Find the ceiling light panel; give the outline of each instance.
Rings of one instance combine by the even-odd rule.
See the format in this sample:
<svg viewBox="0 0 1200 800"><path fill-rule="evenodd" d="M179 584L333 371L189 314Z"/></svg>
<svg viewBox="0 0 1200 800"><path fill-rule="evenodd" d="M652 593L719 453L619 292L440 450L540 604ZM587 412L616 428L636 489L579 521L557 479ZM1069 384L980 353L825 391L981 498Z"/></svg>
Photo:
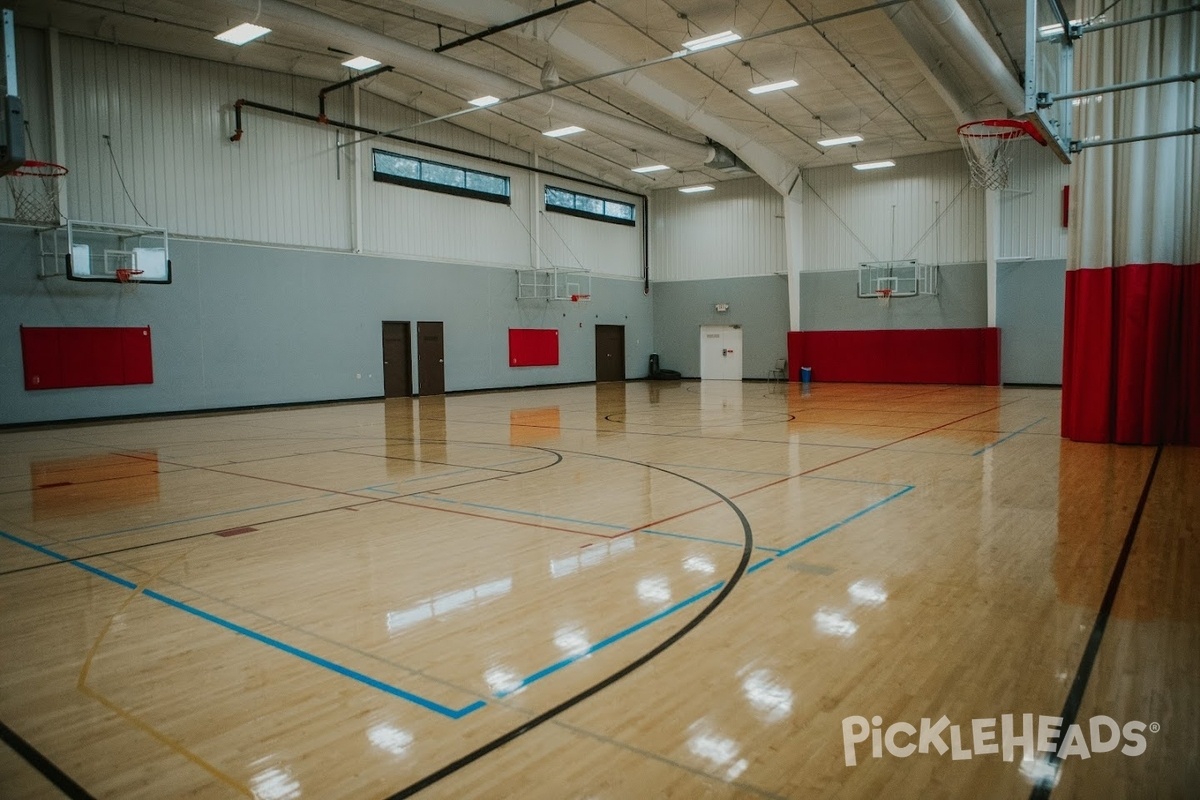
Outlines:
<svg viewBox="0 0 1200 800"><path fill-rule="evenodd" d="M856 163L852 165L856 170L871 170L894 167L896 163L892 160L880 160L880 161Z"/></svg>
<svg viewBox="0 0 1200 800"><path fill-rule="evenodd" d="M557 138L586 131L581 127L572 125L561 128L543 132L545 136Z"/></svg>
<svg viewBox="0 0 1200 800"><path fill-rule="evenodd" d="M271 29L250 23L243 23L223 32L218 34L214 38L218 40L240 46L259 38L270 32Z"/></svg>
<svg viewBox="0 0 1200 800"><path fill-rule="evenodd" d="M705 192L714 190L715 186L704 184L706 185L699 185L683 187L678 190L682 193L694 193Z"/></svg>
<svg viewBox="0 0 1200 800"><path fill-rule="evenodd" d="M632 168L633 172L642 174L656 172L670 169L669 165L661 164L656 164L654 165L641 166Z"/></svg>
<svg viewBox="0 0 1200 800"><path fill-rule="evenodd" d="M683 44L684 49L689 52L695 52L741 40L741 35L730 30L721 32L685 42Z"/></svg>
<svg viewBox="0 0 1200 800"><path fill-rule="evenodd" d="M817 145L824 147L830 147L861 142L864 140L862 136L857 134L818 140Z"/></svg>
<svg viewBox="0 0 1200 800"><path fill-rule="evenodd" d="M380 61L364 56L358 56L341 63L342 65L358 71L366 70L381 65Z"/></svg>
<svg viewBox="0 0 1200 800"><path fill-rule="evenodd" d="M753 94L761 94L791 88L798 86L798 82L793 79L789 79L772 83L751 87L747 90Z"/></svg>

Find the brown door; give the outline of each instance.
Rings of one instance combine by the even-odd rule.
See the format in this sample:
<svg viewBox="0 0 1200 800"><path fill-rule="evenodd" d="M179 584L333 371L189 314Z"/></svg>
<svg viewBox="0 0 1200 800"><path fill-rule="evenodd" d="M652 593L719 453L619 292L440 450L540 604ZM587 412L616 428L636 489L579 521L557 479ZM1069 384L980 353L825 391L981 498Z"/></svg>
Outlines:
<svg viewBox="0 0 1200 800"><path fill-rule="evenodd" d="M445 392L444 371L443 322L417 322L418 351L418 394L422 396L441 395Z"/></svg>
<svg viewBox="0 0 1200 800"><path fill-rule="evenodd" d="M410 322L383 322L383 372L385 397L408 397L412 395L411 366Z"/></svg>
<svg viewBox="0 0 1200 800"><path fill-rule="evenodd" d="M625 365L624 326L616 325L601 325L597 324L595 330L596 382L625 381Z"/></svg>

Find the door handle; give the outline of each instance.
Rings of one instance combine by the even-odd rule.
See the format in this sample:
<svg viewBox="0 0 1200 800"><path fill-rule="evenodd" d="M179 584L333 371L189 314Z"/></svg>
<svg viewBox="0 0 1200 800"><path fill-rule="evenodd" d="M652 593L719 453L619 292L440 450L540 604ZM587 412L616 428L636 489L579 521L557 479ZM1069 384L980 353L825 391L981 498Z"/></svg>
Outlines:
<svg viewBox="0 0 1200 800"><path fill-rule="evenodd" d="M440 364L444 363L443 359L439 359L438 363Z"/></svg>

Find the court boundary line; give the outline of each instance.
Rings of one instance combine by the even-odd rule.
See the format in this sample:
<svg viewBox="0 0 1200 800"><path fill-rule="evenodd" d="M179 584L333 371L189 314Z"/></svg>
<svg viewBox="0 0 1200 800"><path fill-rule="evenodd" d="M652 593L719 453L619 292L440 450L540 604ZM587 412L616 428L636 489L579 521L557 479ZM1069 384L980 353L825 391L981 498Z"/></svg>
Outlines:
<svg viewBox="0 0 1200 800"><path fill-rule="evenodd" d="M460 709L454 709L377 679L363 673L256 631L151 589L145 589L141 595L228 630L362 684L407 701L449 718L457 720L485 706L485 701L477 700ZM72 566L130 590L136 590L137 584L110 572L79 561L72 561ZM67 558L48 548L27 541L1 530L0 537L59 560Z"/></svg>
<svg viewBox="0 0 1200 800"><path fill-rule="evenodd" d="M1150 467L1103 597L1061 713L1062 721L1061 730L1066 731L1075 723L1090 679L1125 570L1151 490L1164 447L1159 443ZM1036 783L1029 796L1031 800L1047 800L1053 791L1060 773L1062 761L1056 749L1046 756L1044 761L1053 771L1053 779L1045 778Z"/></svg>
<svg viewBox="0 0 1200 800"><path fill-rule="evenodd" d="M609 460L643 466L672 475L708 491L715 495L732 510L741 524L744 535L743 551L737 566L712 600L678 630L667 638L622 668L513 729L495 738L387 797L387 800L402 800L429 787L569 710L631 674L679 641L701 624L723 603L744 576L754 548L752 526L743 511L728 497L696 479L646 464L610 456ZM547 448L536 448L559 454L561 464L561 453Z"/></svg>
<svg viewBox="0 0 1200 800"><path fill-rule="evenodd" d="M0 720L0 739L12 749L23 760L72 800L96 800L92 795L47 757Z"/></svg>

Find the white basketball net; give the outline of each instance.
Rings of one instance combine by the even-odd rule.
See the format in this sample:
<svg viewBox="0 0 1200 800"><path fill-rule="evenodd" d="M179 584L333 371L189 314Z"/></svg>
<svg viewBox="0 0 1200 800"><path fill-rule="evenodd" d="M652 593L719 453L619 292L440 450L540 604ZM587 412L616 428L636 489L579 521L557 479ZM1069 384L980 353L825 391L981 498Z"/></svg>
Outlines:
<svg viewBox="0 0 1200 800"><path fill-rule="evenodd" d="M957 130L970 167L971 180L974 186L986 189L1002 189L1007 187L1009 169L1012 160L1008 152L1012 142L1026 135L1025 129L1018 122L1007 120L986 120L964 124Z"/></svg>
<svg viewBox="0 0 1200 800"><path fill-rule="evenodd" d="M60 174L37 168L33 168L27 171L21 171L5 177L13 202L13 218L21 222L59 224L61 215L58 203Z"/></svg>

